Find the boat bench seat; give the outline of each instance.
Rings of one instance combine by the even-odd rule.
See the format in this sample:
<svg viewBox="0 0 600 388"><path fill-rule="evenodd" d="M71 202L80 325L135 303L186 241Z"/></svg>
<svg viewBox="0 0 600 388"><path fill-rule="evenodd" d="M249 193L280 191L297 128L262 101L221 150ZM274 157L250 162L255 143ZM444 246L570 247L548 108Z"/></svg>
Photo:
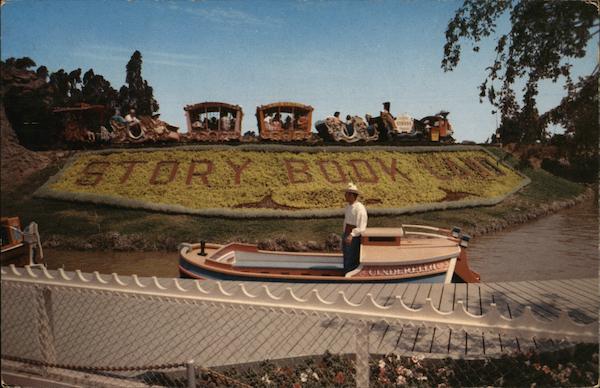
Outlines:
<svg viewBox="0 0 600 388"><path fill-rule="evenodd" d="M276 268L299 269L343 269L343 261L342 256L334 255L310 255L302 256L291 254L266 254L254 252L242 252L238 251L235 255L234 267L255 268Z"/></svg>

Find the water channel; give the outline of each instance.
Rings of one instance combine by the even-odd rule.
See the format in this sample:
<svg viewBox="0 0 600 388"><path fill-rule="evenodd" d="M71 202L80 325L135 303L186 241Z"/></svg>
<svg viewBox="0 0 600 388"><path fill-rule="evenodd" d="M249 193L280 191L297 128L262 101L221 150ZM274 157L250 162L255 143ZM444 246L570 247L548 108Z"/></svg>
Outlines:
<svg viewBox="0 0 600 388"><path fill-rule="evenodd" d="M502 281L541 280L594 277L598 276L599 252L598 207L595 201L591 200L524 225L516 226L500 232L473 239L468 251L472 269L480 273L483 281L492 282ZM75 251L56 249L45 249L45 254L49 268L54 269L62 267L66 270L80 269L84 272L117 273L125 275L135 274L142 276L178 277L177 267L178 257L177 252L123 252Z"/></svg>

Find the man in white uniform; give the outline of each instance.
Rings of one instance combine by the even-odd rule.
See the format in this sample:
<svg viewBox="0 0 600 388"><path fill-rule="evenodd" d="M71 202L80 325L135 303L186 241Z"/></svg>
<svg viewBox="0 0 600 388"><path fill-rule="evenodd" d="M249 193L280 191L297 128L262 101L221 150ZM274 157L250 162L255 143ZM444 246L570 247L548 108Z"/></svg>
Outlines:
<svg viewBox="0 0 600 388"><path fill-rule="evenodd" d="M353 270L359 265L360 246L361 234L366 230L368 216L365 206L357 200L359 193L357 186L350 182L345 192L345 199L348 204L345 208L344 231L342 241L342 248L344 260L344 268L346 272Z"/></svg>
<svg viewBox="0 0 600 388"><path fill-rule="evenodd" d="M141 121L137 118L135 109L130 109L130 113L125 116L125 119L130 126L139 125L140 125Z"/></svg>

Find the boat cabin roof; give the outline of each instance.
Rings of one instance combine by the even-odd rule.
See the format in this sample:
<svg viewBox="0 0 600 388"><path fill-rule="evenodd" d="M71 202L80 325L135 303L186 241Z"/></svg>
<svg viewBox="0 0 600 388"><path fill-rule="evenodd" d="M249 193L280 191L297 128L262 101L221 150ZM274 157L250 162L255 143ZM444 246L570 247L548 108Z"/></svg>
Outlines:
<svg viewBox="0 0 600 388"><path fill-rule="evenodd" d="M458 243L444 238L403 238L400 245L361 245L361 251L360 260L361 264L370 265L394 265L399 263L406 264L414 264L425 263L459 257L461 251Z"/></svg>
<svg viewBox="0 0 600 388"><path fill-rule="evenodd" d="M364 232L361 235L365 237L401 237L405 234L402 228L395 228L377 227L374 228L366 228Z"/></svg>

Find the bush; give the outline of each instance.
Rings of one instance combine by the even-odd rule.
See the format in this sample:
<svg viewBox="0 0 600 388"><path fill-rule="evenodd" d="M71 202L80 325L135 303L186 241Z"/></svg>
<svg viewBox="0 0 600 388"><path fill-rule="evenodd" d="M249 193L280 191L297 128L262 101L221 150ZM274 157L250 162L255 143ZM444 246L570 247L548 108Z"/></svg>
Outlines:
<svg viewBox="0 0 600 388"><path fill-rule="evenodd" d="M554 175L576 182L592 183L597 181L599 172L598 167L598 162L597 158L585 157L575 157L571 159L569 164L563 164L556 160L548 159L543 159L541 167Z"/></svg>

